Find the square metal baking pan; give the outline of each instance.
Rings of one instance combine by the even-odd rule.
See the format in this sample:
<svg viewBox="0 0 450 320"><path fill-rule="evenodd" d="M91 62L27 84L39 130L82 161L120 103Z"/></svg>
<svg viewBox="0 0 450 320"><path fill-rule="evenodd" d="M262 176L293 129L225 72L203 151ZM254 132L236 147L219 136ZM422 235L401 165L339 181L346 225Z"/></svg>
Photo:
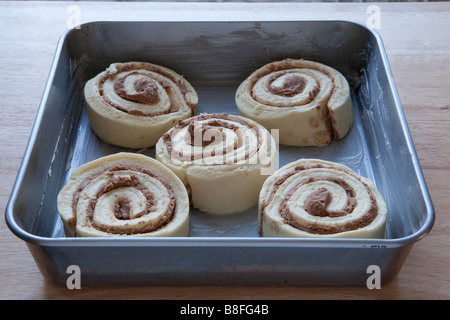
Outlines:
<svg viewBox="0 0 450 320"><path fill-rule="evenodd" d="M413 245L429 232L434 222L434 211L398 96L381 39L378 34L361 25L344 21L285 21L281 22L93 22L82 25L80 29L69 30L61 37L27 148L6 211L6 221L12 232L25 241L44 277L63 285L68 277L67 268L72 264L80 267L82 285L307 285L365 286L369 275L368 266L379 266L381 283L387 283L398 274ZM349 79L356 122L350 133L342 141L334 141L326 147L280 147L280 166L302 157L318 158L342 163L374 181L387 202L389 214L384 239L304 239L260 238L257 229L257 207L240 214L221 217L211 216L192 209L190 223L190 238L126 239L65 238L56 207L56 196L74 169L80 165L101 156L126 150L102 143L91 131L84 104L82 90L85 82L114 62L147 61L166 66L184 75L199 92L198 112L225 112L237 114L234 98L236 88L250 73L266 63L284 58L303 58L325 63L341 71ZM132 151L154 156L154 148Z"/></svg>

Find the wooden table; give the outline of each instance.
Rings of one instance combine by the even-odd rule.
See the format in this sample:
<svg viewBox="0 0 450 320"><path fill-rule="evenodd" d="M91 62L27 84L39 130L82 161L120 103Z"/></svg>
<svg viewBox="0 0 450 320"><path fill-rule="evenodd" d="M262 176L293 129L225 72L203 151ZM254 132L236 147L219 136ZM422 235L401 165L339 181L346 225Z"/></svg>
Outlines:
<svg viewBox="0 0 450 320"><path fill-rule="evenodd" d="M392 70L415 145L436 211L436 222L430 234L414 246L397 278L380 289L329 287L216 287L84 287L80 290L71 290L48 283L41 275L24 242L13 235L6 225L4 219L0 219L0 299L262 299L450 299L450 251L446 248L450 242L450 196L450 141L447 136L450 126L450 3L385 3L375 4L380 11L380 20L372 20L374 11L367 10L372 3L189 3L59 2L0 2L0 102L2 110L0 117L0 211L4 212L29 136L44 88L59 36L79 18L81 23L96 20L252 20L338 19L354 21L378 27L385 44Z"/></svg>

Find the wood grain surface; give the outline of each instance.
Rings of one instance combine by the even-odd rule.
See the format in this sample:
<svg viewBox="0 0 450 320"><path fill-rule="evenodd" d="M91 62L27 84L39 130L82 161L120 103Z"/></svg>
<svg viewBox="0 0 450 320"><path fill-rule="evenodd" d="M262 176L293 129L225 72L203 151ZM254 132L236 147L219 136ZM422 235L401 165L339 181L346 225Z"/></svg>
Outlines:
<svg viewBox="0 0 450 320"><path fill-rule="evenodd" d="M149 20L158 21L213 20L272 20L327 19L348 20L366 24L371 15L367 10L370 5L376 5L380 10L379 32L384 42L394 78L436 212L436 221L431 232L414 246L398 276L380 289L344 287L247 287L243 286L225 287L218 286L174 287L84 287L80 290L73 290L48 283L40 273L25 243L14 235L7 226L4 219L0 219L0 299L284 299L450 299L450 252L446 246L450 241L450 140L448 135L450 126L450 3L241 3L101 2L7 2L0 2L0 101L2 110L0 114L0 211L4 212L32 127L60 35L74 22L74 12L78 12L82 23L97 20Z"/></svg>

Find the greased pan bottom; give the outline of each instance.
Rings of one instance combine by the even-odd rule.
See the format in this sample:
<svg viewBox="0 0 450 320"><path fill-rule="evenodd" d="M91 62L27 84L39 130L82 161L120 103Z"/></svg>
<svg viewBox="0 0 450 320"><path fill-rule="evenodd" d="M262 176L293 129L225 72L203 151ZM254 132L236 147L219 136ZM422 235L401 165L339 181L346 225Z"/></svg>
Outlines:
<svg viewBox="0 0 450 320"><path fill-rule="evenodd" d="M6 220L12 232L25 241L44 276L62 284L66 282L68 265L80 266L83 285L165 285L236 285L320 285L365 286L372 266L378 266L382 283L392 280L398 274L412 246L429 232L434 222L434 211L415 152L380 37L375 33L358 24L342 21L287 21L283 22L93 22L67 32L61 37L25 155L6 210ZM75 168L98 157L121 151L132 151L154 156L154 148L139 150L127 150L102 143L93 133L88 120L82 94L84 83L113 62L137 60L150 61L176 70L192 83L199 95L198 112L225 112L237 114L233 96L240 82L264 63L284 58L303 58L325 63L341 71L351 84L355 121L354 127L346 137L325 147L308 147L300 148L280 146L280 166L300 158L317 158L342 163L375 182L387 203L389 211L385 239L377 240L272 239L258 237L256 207L241 214L218 218L191 209L190 237L158 239L115 239L65 238L56 207L57 194Z"/></svg>

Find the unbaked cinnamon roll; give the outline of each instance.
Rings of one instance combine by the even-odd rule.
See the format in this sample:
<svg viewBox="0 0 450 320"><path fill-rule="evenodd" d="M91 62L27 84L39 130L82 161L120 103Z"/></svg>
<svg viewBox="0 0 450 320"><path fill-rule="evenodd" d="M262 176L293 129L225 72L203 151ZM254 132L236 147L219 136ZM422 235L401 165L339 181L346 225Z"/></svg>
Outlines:
<svg viewBox="0 0 450 320"><path fill-rule="evenodd" d="M182 121L176 126L163 135L156 145L156 159L160 161L173 171L184 183L189 193L193 207L205 212L215 214L224 214L240 212L256 205L260 188L267 177L277 168L278 158L278 152L275 138L263 127L254 121L239 116L222 113L202 114Z"/></svg>
<svg viewBox="0 0 450 320"><path fill-rule="evenodd" d="M237 90L235 99L240 115L253 119L269 129L279 129L279 144L294 146L323 146L329 144L333 138L342 139L349 131L353 124L353 114L350 96L349 84L343 75L331 67L312 61L287 59L270 63L257 70L241 83Z"/></svg>
<svg viewBox="0 0 450 320"><path fill-rule="evenodd" d="M144 155L129 153L120 153L100 158L83 165L76 169L71 176L69 181L58 194L57 205L63 223L65 232L67 237L160 237L189 236L189 199L185 187L176 175L156 160Z"/></svg>
<svg viewBox="0 0 450 320"><path fill-rule="evenodd" d="M111 144L132 149L150 147L154 146L163 133L175 125L179 120L194 116L199 97L189 82L180 75L166 67L144 62L128 62L126 63L113 63L108 68L86 83L84 92L90 124L93 130L100 139Z"/></svg>
<svg viewBox="0 0 450 320"><path fill-rule="evenodd" d="M281 168L266 180L261 190L259 201L259 224L260 232L263 237L331 238L384 238L387 209L386 203L372 181L359 175L344 165L316 159L300 159Z"/></svg>

